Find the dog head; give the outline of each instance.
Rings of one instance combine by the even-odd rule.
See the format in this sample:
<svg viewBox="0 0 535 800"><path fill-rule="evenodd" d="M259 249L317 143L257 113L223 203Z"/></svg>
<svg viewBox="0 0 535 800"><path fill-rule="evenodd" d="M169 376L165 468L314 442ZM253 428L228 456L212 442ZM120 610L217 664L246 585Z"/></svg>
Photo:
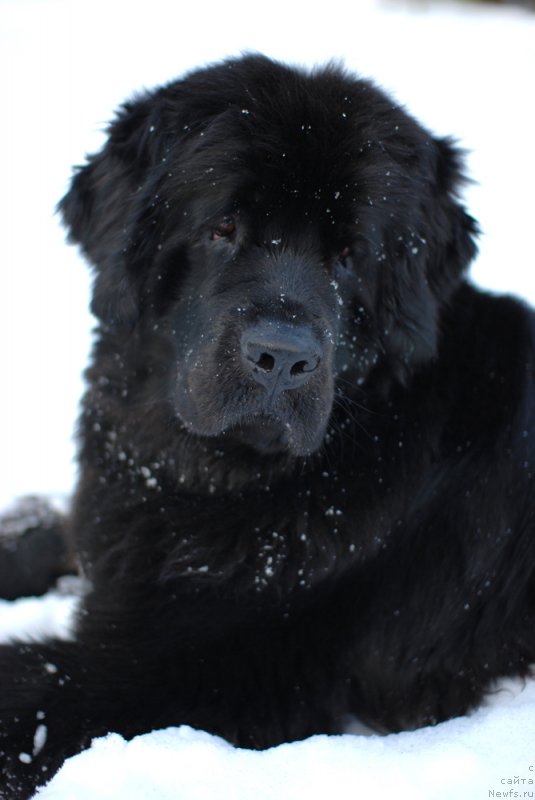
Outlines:
<svg viewBox="0 0 535 800"><path fill-rule="evenodd" d="M448 140L437 140L375 87L332 66L309 73L289 68L259 56L248 56L204 69L126 104L111 125L107 145L77 172L60 207L73 240L79 242L96 270L92 308L100 323L101 335L139 341L141 350L164 349L170 365L160 386L181 425L197 436L234 439L264 454L281 451L305 456L321 447L338 386L347 396L366 387L381 369L402 382L437 353L440 311L453 293L475 251L475 225L456 197L462 178L459 154Z"/></svg>

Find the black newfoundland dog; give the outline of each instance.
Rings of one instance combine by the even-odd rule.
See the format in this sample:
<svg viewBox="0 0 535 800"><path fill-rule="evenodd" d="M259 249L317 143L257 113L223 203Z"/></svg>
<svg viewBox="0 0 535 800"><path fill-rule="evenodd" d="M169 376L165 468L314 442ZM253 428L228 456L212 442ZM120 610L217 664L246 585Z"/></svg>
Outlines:
<svg viewBox="0 0 535 800"><path fill-rule="evenodd" d="M126 736L181 723L211 731L242 747L264 748L316 734L341 732L352 714L385 732L432 724L471 709L498 676L528 674L535 657L535 316L515 299L487 296L466 283L465 272L475 250L476 225L460 204L461 157L449 140L435 138L373 85L331 66L308 73L253 55L200 70L125 104L110 127L107 145L77 172L60 208L73 240L79 243L96 270L92 308L99 322L80 425L80 481L67 527L90 587L80 607L74 640L7 645L0 652L0 764L6 798L25 798L69 757L111 730Z"/></svg>

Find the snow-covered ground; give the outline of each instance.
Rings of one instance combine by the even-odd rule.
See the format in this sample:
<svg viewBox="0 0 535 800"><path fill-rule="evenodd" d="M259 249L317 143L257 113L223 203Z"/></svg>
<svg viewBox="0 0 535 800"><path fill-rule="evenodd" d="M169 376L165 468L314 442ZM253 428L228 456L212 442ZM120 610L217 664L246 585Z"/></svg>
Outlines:
<svg viewBox="0 0 535 800"><path fill-rule="evenodd" d="M89 278L80 258L65 242L52 209L66 188L71 166L102 144L102 129L119 101L137 89L165 81L196 65L245 50L257 50L288 61L311 64L337 57L359 73L376 78L437 134L454 133L469 151L469 172L477 182L466 191L466 201L485 231L473 276L478 283L494 290L511 291L535 302L534 226L535 142L535 17L519 10L387 0L335 0L319 5L274 0L261 5L243 0L186 4L170 0L0 0L0 70L3 93L0 132L0 226L4 256L0 302L0 349L3 369L0 402L0 509L24 492L67 495L74 481L72 433L90 339L91 320L87 312ZM95 743L91 750L70 761L39 797L43 800L205 800L271 800L369 797L420 800L476 800L491 797L535 797L535 701L535 682L502 691L474 715L411 733L382 737L321 737L259 753L236 750L216 738L184 728L145 735L128 744L115 735ZM72 597L52 594L45 599L0 603L0 636L48 631L65 635Z"/></svg>

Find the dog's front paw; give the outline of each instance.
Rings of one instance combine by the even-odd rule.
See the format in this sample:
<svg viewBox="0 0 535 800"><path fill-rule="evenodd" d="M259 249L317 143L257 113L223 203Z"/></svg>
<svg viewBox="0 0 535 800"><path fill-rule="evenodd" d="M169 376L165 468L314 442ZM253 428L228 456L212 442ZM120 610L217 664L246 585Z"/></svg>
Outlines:
<svg viewBox="0 0 535 800"><path fill-rule="evenodd" d="M59 512L44 498L30 496L22 498L4 513L0 515L0 598L12 599L22 596L32 596L44 594L60 575L73 571L68 546L65 517Z"/></svg>

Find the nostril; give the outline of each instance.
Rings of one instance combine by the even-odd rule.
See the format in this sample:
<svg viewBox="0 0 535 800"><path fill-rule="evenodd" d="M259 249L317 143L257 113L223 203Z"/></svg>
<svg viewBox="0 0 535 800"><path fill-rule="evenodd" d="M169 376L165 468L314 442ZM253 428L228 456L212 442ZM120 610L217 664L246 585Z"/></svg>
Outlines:
<svg viewBox="0 0 535 800"><path fill-rule="evenodd" d="M249 376L257 383L261 385L273 396L285 390L298 389L311 380L322 359L323 352L321 343L310 326L265 320L243 330L240 343L243 362Z"/></svg>
<svg viewBox="0 0 535 800"><path fill-rule="evenodd" d="M301 375L305 372L312 371L311 366L306 360L296 362L290 369L290 374L293 376Z"/></svg>
<svg viewBox="0 0 535 800"><path fill-rule="evenodd" d="M270 353L263 352L260 356L256 362L256 366L263 370L263 371L270 372L272 371L275 365L275 359Z"/></svg>

